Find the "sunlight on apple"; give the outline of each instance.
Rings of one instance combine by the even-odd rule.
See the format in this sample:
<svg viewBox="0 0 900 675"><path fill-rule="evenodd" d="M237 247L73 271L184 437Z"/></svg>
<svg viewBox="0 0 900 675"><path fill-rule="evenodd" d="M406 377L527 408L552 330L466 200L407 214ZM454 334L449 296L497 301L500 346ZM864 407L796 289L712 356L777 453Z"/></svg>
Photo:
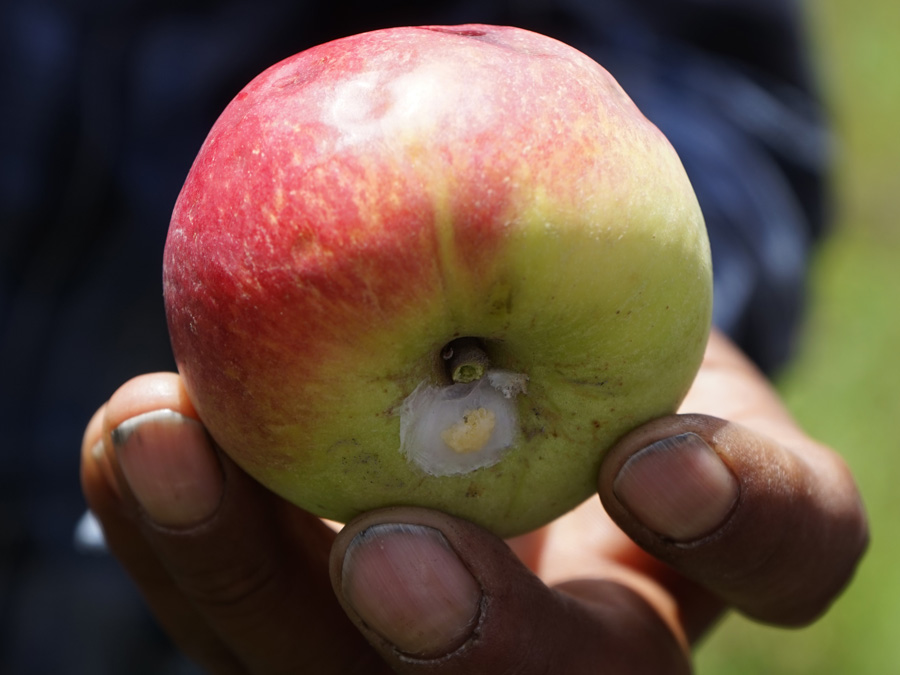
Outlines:
<svg viewBox="0 0 900 675"><path fill-rule="evenodd" d="M460 84L447 64L438 63L416 68L398 77L380 70L365 73L337 85L324 105L324 117L331 125L344 129L339 148L362 144L374 138L387 138L436 132L440 124L453 124L453 116L447 117L450 101L457 107L463 99Z"/></svg>

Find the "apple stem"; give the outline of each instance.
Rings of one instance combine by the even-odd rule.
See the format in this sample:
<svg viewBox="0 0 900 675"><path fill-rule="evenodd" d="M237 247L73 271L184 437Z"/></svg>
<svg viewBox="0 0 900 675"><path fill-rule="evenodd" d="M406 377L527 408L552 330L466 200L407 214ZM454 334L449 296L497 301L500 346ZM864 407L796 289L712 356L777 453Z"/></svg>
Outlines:
<svg viewBox="0 0 900 675"><path fill-rule="evenodd" d="M481 379L485 374L489 366L489 359L480 342L474 338L459 338L449 343L442 352L442 357L446 362L447 371L453 383L468 383Z"/></svg>

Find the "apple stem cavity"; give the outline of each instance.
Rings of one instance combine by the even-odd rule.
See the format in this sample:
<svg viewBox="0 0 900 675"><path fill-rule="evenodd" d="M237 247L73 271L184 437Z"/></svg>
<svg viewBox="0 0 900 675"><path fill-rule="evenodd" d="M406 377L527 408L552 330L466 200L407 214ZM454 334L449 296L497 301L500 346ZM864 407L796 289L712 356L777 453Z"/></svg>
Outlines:
<svg viewBox="0 0 900 675"><path fill-rule="evenodd" d="M442 352L452 384L441 386L424 381L405 399L400 409L400 451L407 459L428 474L434 476L462 474L496 464L516 441L519 431L516 397L526 392L527 378L524 374L489 368L488 358L480 343L472 338L461 338L448 344Z"/></svg>
<svg viewBox="0 0 900 675"><path fill-rule="evenodd" d="M442 351L442 357L446 363L446 369L451 381L455 383L470 383L481 379L487 371L490 364L489 359L480 341L475 338L466 337L454 340L447 344Z"/></svg>

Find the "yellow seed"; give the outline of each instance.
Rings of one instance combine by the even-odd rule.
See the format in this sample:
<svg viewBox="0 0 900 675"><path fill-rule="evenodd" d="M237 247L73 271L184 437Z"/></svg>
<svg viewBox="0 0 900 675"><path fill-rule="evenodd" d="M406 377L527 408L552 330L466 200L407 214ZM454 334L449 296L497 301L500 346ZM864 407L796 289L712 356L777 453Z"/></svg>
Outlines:
<svg viewBox="0 0 900 675"><path fill-rule="evenodd" d="M441 433L442 440L454 451L461 454L466 454L479 451L487 444L491 437L496 424L496 417L494 412L483 407L477 409L467 410L461 420L450 426Z"/></svg>

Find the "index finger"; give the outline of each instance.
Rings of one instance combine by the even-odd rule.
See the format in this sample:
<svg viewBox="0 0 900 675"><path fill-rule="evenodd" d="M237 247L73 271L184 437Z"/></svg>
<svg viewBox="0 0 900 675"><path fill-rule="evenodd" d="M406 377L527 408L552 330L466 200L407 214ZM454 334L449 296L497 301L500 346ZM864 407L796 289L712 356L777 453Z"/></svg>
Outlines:
<svg viewBox="0 0 900 675"><path fill-rule="evenodd" d="M283 673L307 666L314 672L354 672L367 664L363 672L379 672L377 658L344 614L334 596L328 577L328 557L334 534L323 522L267 491L216 449L195 418L176 375L166 374L140 377L124 385L105 406L101 449L90 454L109 466L85 484L96 514L108 533L110 544L141 587L165 627L184 650L215 672ZM193 487L204 482L196 473L210 468L220 472L221 497L199 503L214 508L196 522L188 522L177 505L180 483L192 494ZM184 497L196 513L195 493ZM132 462L131 471L123 471L125 459ZM118 499L99 498L103 495L118 494ZM154 474L163 480L147 479Z"/></svg>

